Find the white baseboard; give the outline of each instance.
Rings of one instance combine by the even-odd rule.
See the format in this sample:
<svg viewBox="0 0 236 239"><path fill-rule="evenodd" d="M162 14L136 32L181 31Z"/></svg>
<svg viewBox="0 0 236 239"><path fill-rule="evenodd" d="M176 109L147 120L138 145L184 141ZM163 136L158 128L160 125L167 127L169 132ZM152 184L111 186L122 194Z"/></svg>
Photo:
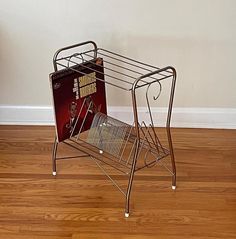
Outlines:
<svg viewBox="0 0 236 239"><path fill-rule="evenodd" d="M236 108L174 108L173 111L171 125L173 127L202 128L215 128L236 129ZM54 125L53 110L51 106L0 106L0 124L5 125ZM117 118L130 124L132 124L133 120L133 115L131 107L108 107L108 112L111 117ZM166 108L154 108L152 112L154 124L161 126L165 126ZM140 121L144 120L145 122L149 122L149 115L146 107L140 107L138 111L139 111L139 117Z"/></svg>
<svg viewBox="0 0 236 239"><path fill-rule="evenodd" d="M50 106L1 106L0 104L0 124L5 125L54 125L53 108Z"/></svg>
<svg viewBox="0 0 236 239"><path fill-rule="evenodd" d="M172 128L173 127L200 128L213 128L232 129L236 129L236 108L173 108L171 123ZM132 107L110 107L108 110L110 115L121 120L126 122L132 125L133 119ZM154 125L159 126L165 126L167 113L167 108L152 108L152 116L154 123ZM146 107L139 107L139 121L150 122L149 114Z"/></svg>

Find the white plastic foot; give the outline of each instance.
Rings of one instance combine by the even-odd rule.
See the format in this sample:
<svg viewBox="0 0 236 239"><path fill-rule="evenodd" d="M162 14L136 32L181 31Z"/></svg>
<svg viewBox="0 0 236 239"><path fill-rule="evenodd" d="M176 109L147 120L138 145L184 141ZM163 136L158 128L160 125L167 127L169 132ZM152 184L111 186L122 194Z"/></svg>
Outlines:
<svg viewBox="0 0 236 239"><path fill-rule="evenodd" d="M99 153L102 154L103 154L103 150L99 150Z"/></svg>
<svg viewBox="0 0 236 239"><path fill-rule="evenodd" d="M176 186L172 186L172 189L175 190L176 188Z"/></svg>
<svg viewBox="0 0 236 239"><path fill-rule="evenodd" d="M125 213L125 217L128 218L129 217L129 213Z"/></svg>
<svg viewBox="0 0 236 239"><path fill-rule="evenodd" d="M53 173L53 176L56 176L56 171L53 171L52 175Z"/></svg>

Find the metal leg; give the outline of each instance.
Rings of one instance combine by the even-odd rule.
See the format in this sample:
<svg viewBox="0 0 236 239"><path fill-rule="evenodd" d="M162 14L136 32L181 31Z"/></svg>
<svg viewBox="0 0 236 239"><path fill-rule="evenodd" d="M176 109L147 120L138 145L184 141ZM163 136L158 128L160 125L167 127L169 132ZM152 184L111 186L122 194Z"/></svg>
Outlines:
<svg viewBox="0 0 236 239"><path fill-rule="evenodd" d="M172 171L173 175L172 176L172 189L175 190L176 188L176 171L175 160L173 148L172 141L171 137L170 128L167 128L168 144L169 142L170 155L171 159Z"/></svg>
<svg viewBox="0 0 236 239"><path fill-rule="evenodd" d="M131 170L128 185L126 195L126 202L125 213L125 217L129 217L129 206L130 196L132 185L135 169L138 155L140 142L139 125L138 120L137 105L135 92L135 88L133 85L132 96L133 109L134 117L134 123L136 131L137 139L135 147L134 155Z"/></svg>
<svg viewBox="0 0 236 239"><path fill-rule="evenodd" d="M129 179L126 195L126 200L125 213L125 217L129 217L129 204L131 191L133 179L136 165L139 148L139 141L137 141L136 147L133 160L132 165L132 166Z"/></svg>
<svg viewBox="0 0 236 239"><path fill-rule="evenodd" d="M53 147L52 162L52 170L53 172L52 171L53 176L56 176L56 162L57 148L58 144L56 136L54 142Z"/></svg>
<svg viewBox="0 0 236 239"><path fill-rule="evenodd" d="M176 188L176 169L174 156L173 151L170 156L171 156L172 169L173 173L172 178L172 189L175 190Z"/></svg>
<svg viewBox="0 0 236 239"><path fill-rule="evenodd" d="M176 73L175 69L171 67L171 69L173 72L173 76L171 89L169 103L169 107L168 111L167 122L166 126L167 132L168 141L169 145L170 153L172 168L173 175L172 176L172 189L175 190L176 188L176 172L175 159L174 154L172 141L170 129L170 123L172 111L174 95L176 80Z"/></svg>

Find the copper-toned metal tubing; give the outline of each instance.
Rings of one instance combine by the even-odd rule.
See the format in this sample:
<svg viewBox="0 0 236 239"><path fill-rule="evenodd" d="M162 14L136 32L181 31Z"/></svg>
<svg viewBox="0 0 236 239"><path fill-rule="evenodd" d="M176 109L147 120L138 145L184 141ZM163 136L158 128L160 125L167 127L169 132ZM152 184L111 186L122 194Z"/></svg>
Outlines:
<svg viewBox="0 0 236 239"><path fill-rule="evenodd" d="M170 153L172 168L173 173L172 180L172 186L176 187L176 170L175 159L173 147L171 134L170 129L170 124L172 112L174 96L175 87L176 83L176 78L177 76L176 71L173 67L169 67L169 69L173 71L173 76L170 95L169 101L169 105L167 119L166 127L168 140Z"/></svg>
<svg viewBox="0 0 236 239"><path fill-rule="evenodd" d="M126 64L140 69L150 72L154 72L150 69L148 69L137 65L130 62L125 61L114 57L100 52L97 52L101 55L112 59ZM160 75L165 76L167 76L162 73L160 73ZM131 62L135 62L137 61L133 61ZM154 69L158 69L160 68L156 68ZM123 58L127 59L126 57Z"/></svg>
<svg viewBox="0 0 236 239"><path fill-rule="evenodd" d="M84 153L88 153L87 152L86 150L88 150L86 147L80 144L77 143L79 142L71 141L73 142L80 146L80 148L77 147L67 142L63 142L69 146L71 146L71 147L80 151ZM113 164L107 163L107 162L100 159L101 158L96 157L96 159L106 164L119 171L127 175L127 172L122 170L122 169L119 168L114 166ZM95 157L93 155L89 154L89 156ZM81 147L84 148L85 148L85 149L81 149ZM105 157L104 155L103 157Z"/></svg>
<svg viewBox="0 0 236 239"><path fill-rule="evenodd" d="M54 54L53 61L54 70L56 71L58 70L56 62L57 60L58 55L62 52L73 48L79 47L85 45L92 44L94 48L94 58L98 57L97 56L97 48L98 50L96 43L92 41L85 41L87 42L83 42L78 44L71 45L60 49Z"/></svg>
<svg viewBox="0 0 236 239"><path fill-rule="evenodd" d="M119 68L135 73L139 75L143 75L142 73L135 70L130 69L126 67L116 64L105 59L103 59L103 62ZM83 53L83 54L92 58L93 58L92 56L86 53ZM151 79L158 80L158 79L154 77L150 77ZM147 82L142 80L142 82L147 83L149 82ZM98 54L100 54L99 52Z"/></svg>
<svg viewBox="0 0 236 239"><path fill-rule="evenodd" d="M94 65L97 64L87 59L95 59L99 56L104 56L104 63L111 64L108 68L105 64L104 68L109 74L102 72L85 65L80 65L87 69L92 70L107 77L109 80L96 78L96 80L123 90L131 92L132 105L134 120L134 127L111 117L97 114L94 117L89 134L81 132L90 108L89 106L82 121L77 135L73 137L75 125L69 139L62 142L73 148L85 153L85 155L57 158L57 153L58 141L56 137L53 147L52 159L53 173L56 172L56 159L62 159L89 156L93 158L98 166L103 170L102 166L97 162L99 161L129 176L126 192L117 187L126 196L125 207L125 215L128 216L130 208L130 199L133 181L135 172L143 168L152 166L170 154L172 170L168 169L172 176L172 185L175 189L176 183L176 170L174 153L171 135L170 125L176 80L176 72L174 68L170 66L159 68L101 48L97 48L96 42L90 41L81 43L59 49L54 55L53 62L54 70L58 71L58 66L86 75L84 72L76 69L76 64L89 62ZM153 118L148 97L149 86L157 82L160 86L160 95L161 91L161 80L172 78L171 89L169 99L166 127L169 150L163 147L155 131ZM147 107L151 122L150 125L143 122L144 128L140 127L138 116L138 108L136 94L136 89L147 86L146 95ZM67 51L85 45L92 45L94 49L76 53L59 58L60 52L66 55ZM145 158L141 165L137 165L137 162L143 153ZM85 100L80 110L80 115L85 104ZM113 181L113 180L104 170L103 172ZM78 124L78 115L75 123ZM123 156L127 155L128 159ZM84 136L87 137L84 141Z"/></svg>
<svg viewBox="0 0 236 239"><path fill-rule="evenodd" d="M52 159L52 167L53 173L56 172L56 161L57 157L56 159L57 154L57 150L58 144L57 138L55 136L54 144L53 144Z"/></svg>
<svg viewBox="0 0 236 239"><path fill-rule="evenodd" d="M69 140L76 144L81 146L81 147L85 148L90 151L96 154L98 154L99 148L95 146L91 145L90 145L85 141L81 139L75 141L73 138L70 138ZM128 169L130 168L125 164L121 162L120 164L119 162L118 160L114 160L114 155L112 158L112 155L108 153L105 153L108 155L103 154L103 157L108 159L112 161L116 164L119 164L125 168ZM80 142L85 143L84 145L80 144L82 143ZM91 147L95 148L96 150L96 151L93 149ZM63 142L66 143L66 141Z"/></svg>
<svg viewBox="0 0 236 239"><path fill-rule="evenodd" d="M139 64L155 69L160 70L158 69L162 69L161 68L145 63L144 63L140 61L138 61L134 59L127 57L111 51L103 49L104 48L97 48L97 51L100 51L101 50L109 53L120 57L126 59L130 61L132 61Z"/></svg>
<svg viewBox="0 0 236 239"><path fill-rule="evenodd" d="M137 80L133 86L131 94L132 98L133 109L134 119L134 126L136 130L136 134L137 138L135 145L135 150L133 158L131 170L129 179L128 184L126 196L125 215L129 215L130 197L133 180L135 170L137 161L138 151L139 151L140 139L139 126L138 119L137 106L135 90L136 85L138 81Z"/></svg>
<svg viewBox="0 0 236 239"><path fill-rule="evenodd" d="M130 88L125 88L110 82L97 78L96 79L96 80L104 82L107 84L108 84L121 89L126 91L130 91L132 89ZM57 64L62 66L68 69L70 69L83 75L87 75L85 73L76 69L72 69L72 68L60 63L57 63ZM118 77L116 80L119 80ZM111 77L113 78L115 79L115 77Z"/></svg>

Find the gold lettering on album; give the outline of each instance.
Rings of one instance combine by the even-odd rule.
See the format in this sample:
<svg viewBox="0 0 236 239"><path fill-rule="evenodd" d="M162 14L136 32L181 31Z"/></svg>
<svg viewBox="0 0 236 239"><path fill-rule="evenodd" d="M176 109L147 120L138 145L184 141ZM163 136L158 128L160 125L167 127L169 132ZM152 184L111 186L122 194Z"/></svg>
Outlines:
<svg viewBox="0 0 236 239"><path fill-rule="evenodd" d="M96 74L97 73L93 72L92 73L79 77L79 87L83 87L84 86L95 82L96 80Z"/></svg>
<svg viewBox="0 0 236 239"><path fill-rule="evenodd" d="M96 86L96 73L94 72L91 73L74 79L73 91L76 95L76 99L78 99L94 93L97 91Z"/></svg>
<svg viewBox="0 0 236 239"><path fill-rule="evenodd" d="M84 97L88 95L90 95L96 92L96 83L92 83L94 84L90 84L85 86L81 88L80 89L80 97Z"/></svg>

